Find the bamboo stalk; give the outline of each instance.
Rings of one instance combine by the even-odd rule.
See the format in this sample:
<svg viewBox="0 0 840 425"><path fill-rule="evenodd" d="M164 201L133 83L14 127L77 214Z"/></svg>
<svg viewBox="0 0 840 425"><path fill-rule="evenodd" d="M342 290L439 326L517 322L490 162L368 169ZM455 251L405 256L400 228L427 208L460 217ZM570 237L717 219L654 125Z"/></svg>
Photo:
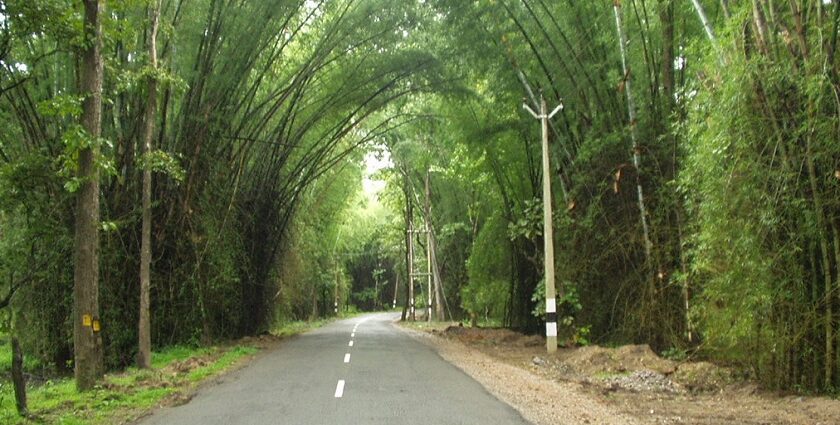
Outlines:
<svg viewBox="0 0 840 425"><path fill-rule="evenodd" d="M703 25L705 31L709 39L713 44L717 45L717 40L713 29L702 6L698 0L692 0L695 9Z"/></svg>
<svg viewBox="0 0 840 425"><path fill-rule="evenodd" d="M619 44L622 61L622 68L625 80L624 83L624 90L626 95L633 154L632 157L634 166L637 172L636 188L638 205L640 213L640 217L642 225L646 260L649 267L652 267L651 255L652 247L645 203L644 192L641 183L641 149L638 143L636 131L636 109L631 87L631 81L632 79L628 63L626 50L627 42L626 32L623 24L620 1L616 0L614 3L614 9L617 29L619 37Z"/></svg>

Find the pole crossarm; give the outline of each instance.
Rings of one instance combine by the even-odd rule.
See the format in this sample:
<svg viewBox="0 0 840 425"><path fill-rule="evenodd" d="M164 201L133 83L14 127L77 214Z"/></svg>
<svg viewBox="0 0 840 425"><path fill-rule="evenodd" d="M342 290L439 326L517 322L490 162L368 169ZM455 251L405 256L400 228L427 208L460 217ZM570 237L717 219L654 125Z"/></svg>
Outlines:
<svg viewBox="0 0 840 425"><path fill-rule="evenodd" d="M564 109L564 105L561 103L550 113L546 115L536 113L531 109L527 103L523 103L523 108L531 114L534 118L539 120L544 119L550 119L554 117L557 113Z"/></svg>
<svg viewBox="0 0 840 425"><path fill-rule="evenodd" d="M527 111L536 119L540 119L544 118L539 114L535 112L525 103L522 104L523 108Z"/></svg>

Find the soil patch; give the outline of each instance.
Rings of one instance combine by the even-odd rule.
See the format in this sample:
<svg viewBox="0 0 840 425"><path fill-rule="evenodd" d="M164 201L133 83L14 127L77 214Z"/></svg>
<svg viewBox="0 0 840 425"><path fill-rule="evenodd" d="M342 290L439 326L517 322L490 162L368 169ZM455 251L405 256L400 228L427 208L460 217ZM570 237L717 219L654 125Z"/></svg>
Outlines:
<svg viewBox="0 0 840 425"><path fill-rule="evenodd" d="M630 345L612 348L596 346L580 347L561 347L552 356L545 353L544 338L519 334L507 329L467 328L455 325L439 329L428 329L423 339L436 348L447 359L481 382L490 391L515 407L528 419L538 424L559 423L742 424L789 424L804 425L840 423L840 401L824 397L790 396L764 391L735 371L706 362L677 362L660 357L646 345ZM548 409L545 403L528 403L521 400L546 400L546 388L553 388Z"/></svg>

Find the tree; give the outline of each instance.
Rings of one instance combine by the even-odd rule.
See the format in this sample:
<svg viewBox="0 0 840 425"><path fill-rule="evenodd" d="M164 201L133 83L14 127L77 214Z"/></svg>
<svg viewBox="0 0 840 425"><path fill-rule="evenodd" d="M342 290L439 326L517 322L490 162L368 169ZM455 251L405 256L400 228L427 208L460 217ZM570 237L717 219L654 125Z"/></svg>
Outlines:
<svg viewBox="0 0 840 425"><path fill-rule="evenodd" d="M83 147L78 154L78 176L81 182L77 195L75 235L74 309L73 317L74 329L74 352L76 385L79 390L90 390L104 373L99 305L99 223L100 216L99 197L99 171L97 163L100 150L98 146L101 133L102 106L103 63L101 54L102 38L100 17L102 5L100 0L84 0L84 31L86 43L81 56L81 80L80 91L84 97L81 123L88 136L88 146Z"/></svg>
<svg viewBox="0 0 840 425"><path fill-rule="evenodd" d="M151 353L150 296L151 238L152 213L151 209L152 173L150 161L152 153L152 142L154 137L157 105L157 37L160 12L160 0L153 0L150 9L149 62L148 92L144 119L145 123L143 138L143 150L146 161L143 170L142 195L142 220L140 262L140 298L138 332L138 352L137 363L139 368L151 368Z"/></svg>

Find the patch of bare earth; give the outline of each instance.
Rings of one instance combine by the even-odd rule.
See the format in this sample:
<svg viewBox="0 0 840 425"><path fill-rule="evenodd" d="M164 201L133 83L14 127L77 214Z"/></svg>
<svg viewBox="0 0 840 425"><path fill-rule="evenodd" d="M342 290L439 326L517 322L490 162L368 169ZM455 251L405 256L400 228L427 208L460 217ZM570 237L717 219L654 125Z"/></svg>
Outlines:
<svg viewBox="0 0 840 425"><path fill-rule="evenodd" d="M432 346L447 360L466 372L496 396L514 407L528 420L536 424L792 424L801 425L840 424L840 401L822 397L786 396L759 390L757 386L744 380L732 371L706 362L675 362L659 357L646 345L631 345L614 348L594 346L558 349L555 354L547 355L542 337L522 335L506 329L480 329L451 326L410 333Z"/></svg>

